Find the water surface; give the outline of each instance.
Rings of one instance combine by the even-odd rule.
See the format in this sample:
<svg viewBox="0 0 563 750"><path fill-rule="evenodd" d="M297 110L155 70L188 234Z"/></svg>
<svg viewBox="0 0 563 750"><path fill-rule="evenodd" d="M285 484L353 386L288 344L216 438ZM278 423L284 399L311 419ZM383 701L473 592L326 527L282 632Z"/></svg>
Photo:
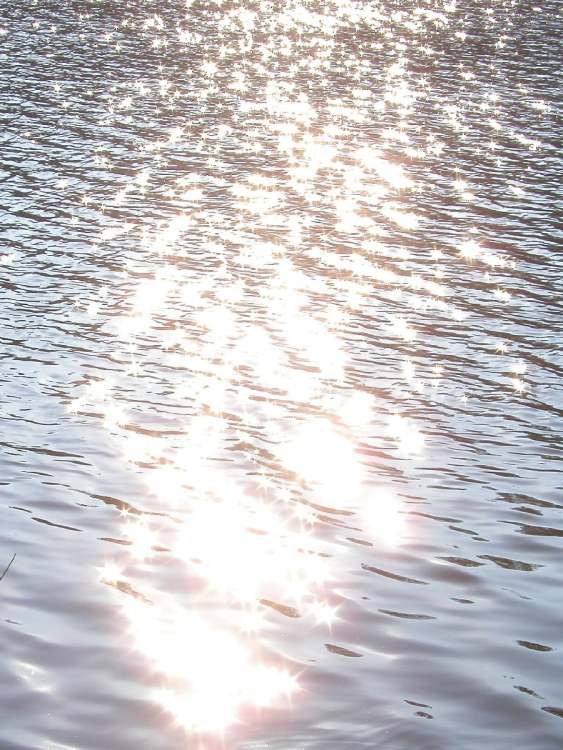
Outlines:
<svg viewBox="0 0 563 750"><path fill-rule="evenodd" d="M0 667L0 737L2 750L177 748L325 748L555 750L563 739L563 686L561 593L563 532L561 336L562 304L560 106L561 17L557 2L324 2L179 2L0 2L1 158L0 573L17 554L0 584L3 657Z"/></svg>

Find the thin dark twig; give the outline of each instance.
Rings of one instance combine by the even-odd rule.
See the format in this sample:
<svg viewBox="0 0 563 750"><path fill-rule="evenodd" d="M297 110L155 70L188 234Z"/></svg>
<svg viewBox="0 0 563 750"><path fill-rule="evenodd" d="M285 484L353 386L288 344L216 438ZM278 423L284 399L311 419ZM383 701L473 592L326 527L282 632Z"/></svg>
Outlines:
<svg viewBox="0 0 563 750"><path fill-rule="evenodd" d="M16 553L14 553L12 558L7 566L3 572L0 576L0 581L2 581L5 576L10 568L16 557Z"/></svg>

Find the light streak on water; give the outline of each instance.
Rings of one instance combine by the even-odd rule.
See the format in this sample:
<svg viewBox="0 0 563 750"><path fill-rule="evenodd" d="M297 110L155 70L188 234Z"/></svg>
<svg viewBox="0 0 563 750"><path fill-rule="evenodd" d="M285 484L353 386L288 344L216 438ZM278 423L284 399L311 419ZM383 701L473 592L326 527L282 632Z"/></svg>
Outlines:
<svg viewBox="0 0 563 750"><path fill-rule="evenodd" d="M446 320L465 336L470 312L463 296L463 277L478 277L486 292L493 326L497 307L513 303L510 254L491 249L466 219L449 246L437 247L428 241L430 221L422 201L437 179L451 187L451 202L465 217L487 190L448 157L452 140L468 141L479 111L488 133L475 157L495 169L503 166L501 140L533 152L542 145L503 123L502 105L494 91L481 89L475 72L458 67L451 101L433 100L429 77L416 68L421 56L437 66L441 47L463 43L471 30L454 2L413 3L389 13L385 2L191 2L153 14L144 3L129 4L130 17L98 33L98 44L112 49L118 61L136 43L151 56L136 80L115 81L104 90L105 105L91 167L108 172L107 195L82 195L72 221L77 224L93 208L104 213L93 248L122 248L123 274L77 307L114 339L115 366L109 376L93 375L68 406L74 414L99 416L117 452L142 478L147 492L138 504L146 512L125 514L119 536L126 542L115 555L100 563L100 580L118 590L126 639L163 683L155 697L181 726L199 731L224 733L254 706L291 710L292 697L300 691L300 674L267 643L271 618L286 615L338 638L338 559L327 553L325 519L346 519L370 544L407 545L410 524L399 492L371 466L371 456L382 447L403 459L423 461L432 444L409 402L426 391L465 404L472 393L447 391L448 374L436 352L424 353L425 328ZM399 406L370 384L350 375L351 361L362 347L400 350L405 396ZM137 127L138 140L124 138L124 149L135 152L136 167L124 178L104 146L104 127ZM495 332L493 353L505 375L502 387L526 394L526 366ZM166 564L185 572L186 592L169 591L162 581ZM72 93L56 82L53 87L64 117ZM216 25L214 38L201 35L197 14ZM199 156L200 172L183 169L184 152ZM524 187L506 184L511 199L525 199ZM495 25L496 4L483 10L483 22ZM56 183L63 196L73 185L63 174ZM97 6L80 17L86 35ZM511 36L498 27L498 46L509 44ZM14 253L3 253L0 264L18 262ZM543 113L546 105L532 100L530 107ZM378 330L365 330L367 313ZM217 125L205 130L213 112ZM349 85L333 89L336 78Z"/></svg>

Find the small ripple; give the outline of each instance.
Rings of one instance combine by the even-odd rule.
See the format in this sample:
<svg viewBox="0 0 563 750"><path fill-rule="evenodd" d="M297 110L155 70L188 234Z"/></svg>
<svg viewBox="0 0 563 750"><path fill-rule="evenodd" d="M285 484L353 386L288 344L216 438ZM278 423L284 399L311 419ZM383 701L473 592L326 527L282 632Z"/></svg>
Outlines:
<svg viewBox="0 0 563 750"><path fill-rule="evenodd" d="M526 571L528 572L533 571L543 566L539 564L533 564L502 557L490 555L479 555L478 558L483 559L490 560L500 567L507 569L521 571Z"/></svg>
<svg viewBox="0 0 563 750"><path fill-rule="evenodd" d="M276 602L268 599L261 599L260 602L263 605L273 609L283 615L290 618L300 618L301 616L300 612L295 608L285 604Z"/></svg>
<svg viewBox="0 0 563 750"><path fill-rule="evenodd" d="M527 641L523 640L518 640L517 643L523 647L532 650L540 652L546 652L553 651L553 648L542 644Z"/></svg>
<svg viewBox="0 0 563 750"><path fill-rule="evenodd" d="M362 654L340 646L333 644L329 643L325 643L325 648L330 652L339 655L349 657L362 657Z"/></svg>
<svg viewBox="0 0 563 750"><path fill-rule="evenodd" d="M529 688L521 685L515 685L514 688L519 691L526 694L531 695L531 696L536 698L541 699L541 695L540 697L536 692Z"/></svg>
<svg viewBox="0 0 563 750"><path fill-rule="evenodd" d="M416 620L434 620L438 618L429 615L421 614L409 613L394 611L393 610L379 609L378 611L384 614L395 617L403 619Z"/></svg>
<svg viewBox="0 0 563 750"><path fill-rule="evenodd" d="M563 718L563 708L554 707L550 706L543 706L542 710L553 715Z"/></svg>
<svg viewBox="0 0 563 750"><path fill-rule="evenodd" d="M464 567L479 567L485 564L476 561L465 558L453 556L441 556L436 559L443 560L450 563Z"/></svg>

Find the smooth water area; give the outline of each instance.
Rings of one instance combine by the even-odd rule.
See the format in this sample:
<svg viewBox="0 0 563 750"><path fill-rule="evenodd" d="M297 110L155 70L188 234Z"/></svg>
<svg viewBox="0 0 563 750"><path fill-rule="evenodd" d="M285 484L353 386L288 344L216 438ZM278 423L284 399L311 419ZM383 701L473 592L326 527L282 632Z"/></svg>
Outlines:
<svg viewBox="0 0 563 750"><path fill-rule="evenodd" d="M0 82L2 89L0 177L0 592L0 750L352 749L413 750L556 750L563 746L563 261L561 225L561 7L557 0L457 0L271 0L128 0L0 0Z"/></svg>

